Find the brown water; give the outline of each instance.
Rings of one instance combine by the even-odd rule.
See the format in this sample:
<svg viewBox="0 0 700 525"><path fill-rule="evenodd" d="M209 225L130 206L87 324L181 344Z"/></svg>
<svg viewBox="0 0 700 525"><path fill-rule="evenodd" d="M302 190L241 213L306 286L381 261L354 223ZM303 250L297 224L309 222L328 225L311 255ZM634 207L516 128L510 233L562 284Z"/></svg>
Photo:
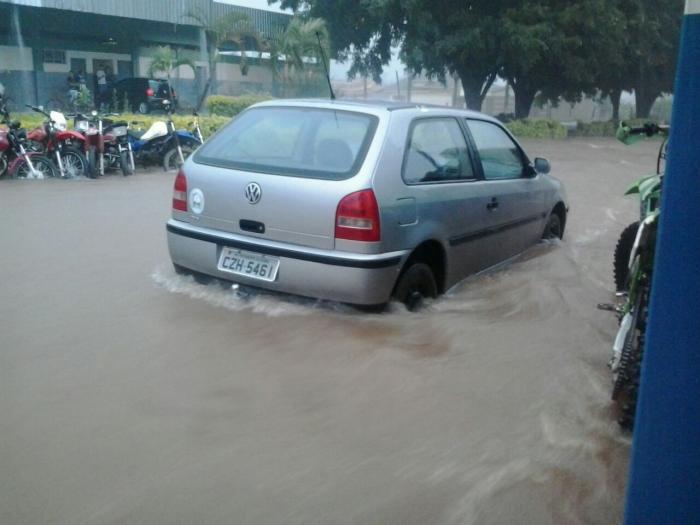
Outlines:
<svg viewBox="0 0 700 525"><path fill-rule="evenodd" d="M609 406L609 377L605 366L616 327L612 315L595 310L596 303L611 300L611 255L617 233L636 216L636 202L622 196L628 183L653 166L656 142L627 148L612 141L583 140L526 143L529 153L548 157L569 191L571 209L565 242L539 245L505 267L469 280L416 315L396 307L381 315L362 314L343 306L264 295L243 298L216 286L201 286L170 271L162 226L169 213L172 175L157 173L90 181L1 181L0 191L0 524L232 523L273 524L504 524L508 523L611 524L621 519L630 440L618 431Z"/></svg>

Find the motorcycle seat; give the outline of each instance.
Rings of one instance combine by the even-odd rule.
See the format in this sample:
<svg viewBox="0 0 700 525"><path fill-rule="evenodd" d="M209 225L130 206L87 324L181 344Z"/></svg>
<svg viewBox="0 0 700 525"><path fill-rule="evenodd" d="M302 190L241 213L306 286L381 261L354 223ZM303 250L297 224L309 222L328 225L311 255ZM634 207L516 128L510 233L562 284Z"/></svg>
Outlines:
<svg viewBox="0 0 700 525"><path fill-rule="evenodd" d="M146 141L156 138L168 135L168 131L167 124L163 121L155 121L151 126L140 138L141 140Z"/></svg>

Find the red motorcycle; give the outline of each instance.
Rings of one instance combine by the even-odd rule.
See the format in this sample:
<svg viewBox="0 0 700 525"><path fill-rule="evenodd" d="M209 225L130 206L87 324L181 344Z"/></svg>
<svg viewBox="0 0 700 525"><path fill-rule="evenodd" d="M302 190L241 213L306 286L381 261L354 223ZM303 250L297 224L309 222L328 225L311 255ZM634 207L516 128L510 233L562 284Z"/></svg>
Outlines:
<svg viewBox="0 0 700 525"><path fill-rule="evenodd" d="M52 159L61 177L68 178L87 176L89 171L88 161L85 155L87 148L87 143L84 135L76 131L68 130L66 118L62 113L55 111L47 112L40 106L38 107L27 105L32 110L43 115L47 118L43 125L36 128L27 134L27 138L30 142L31 149Z"/></svg>
<svg viewBox="0 0 700 525"><path fill-rule="evenodd" d="M22 129L20 122L11 120L9 114L0 96L0 123L7 125L9 129L0 129L0 179L8 174L10 178L35 178L39 179L56 176L52 161L40 154L27 149L27 139L26 130Z"/></svg>
<svg viewBox="0 0 700 525"><path fill-rule="evenodd" d="M128 141L128 123L124 121L113 121L104 117L120 115L113 113L102 115L94 110L90 116L82 114L76 114L74 121L74 128L84 133L87 144L88 163L90 168L91 176L95 177L104 175L107 170L120 169L124 176L130 175L134 172L129 158Z"/></svg>

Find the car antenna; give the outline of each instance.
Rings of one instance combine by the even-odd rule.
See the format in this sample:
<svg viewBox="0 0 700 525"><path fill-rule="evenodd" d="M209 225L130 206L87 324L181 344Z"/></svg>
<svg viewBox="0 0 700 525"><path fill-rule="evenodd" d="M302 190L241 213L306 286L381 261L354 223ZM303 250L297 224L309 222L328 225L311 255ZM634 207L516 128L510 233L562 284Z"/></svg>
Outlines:
<svg viewBox="0 0 700 525"><path fill-rule="evenodd" d="M317 38L322 59L330 93L330 99L335 100L336 98L332 87L326 58L321 41L320 32L316 31L316 36Z"/></svg>

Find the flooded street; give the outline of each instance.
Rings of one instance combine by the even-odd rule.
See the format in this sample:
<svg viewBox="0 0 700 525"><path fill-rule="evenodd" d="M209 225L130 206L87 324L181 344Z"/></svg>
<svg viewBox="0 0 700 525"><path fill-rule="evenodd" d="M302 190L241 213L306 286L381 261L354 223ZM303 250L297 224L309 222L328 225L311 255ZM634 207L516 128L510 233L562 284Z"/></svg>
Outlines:
<svg viewBox="0 0 700 525"><path fill-rule="evenodd" d="M267 295L242 297L216 285L203 286L172 272L166 248L164 223L170 213L173 175L160 172L92 181L0 181L0 524L204 523L209 524L611 524L621 519L630 439L618 431L609 403L610 380L606 365L616 328L613 315L596 310L596 303L612 301L612 253L618 234L638 213L636 199L622 196L628 184L655 167L656 141L628 148L610 139L579 139L565 141L523 141L529 155L549 157L555 174L565 182L571 209L563 243L538 245L507 266L468 280L417 315L393 305L386 314L364 314L345 306Z"/></svg>

